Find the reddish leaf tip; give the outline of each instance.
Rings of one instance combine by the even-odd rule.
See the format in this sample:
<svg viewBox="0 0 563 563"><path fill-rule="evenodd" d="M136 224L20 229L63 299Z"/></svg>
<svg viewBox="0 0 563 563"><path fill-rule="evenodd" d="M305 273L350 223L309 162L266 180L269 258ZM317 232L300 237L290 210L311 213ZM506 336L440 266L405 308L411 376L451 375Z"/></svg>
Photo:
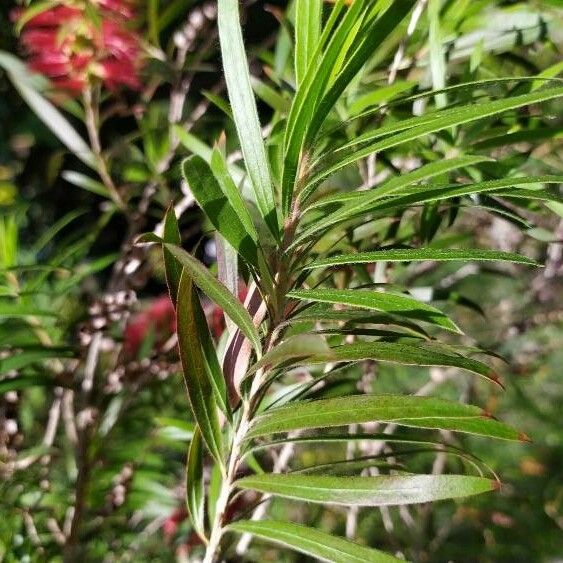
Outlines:
<svg viewBox="0 0 563 563"><path fill-rule="evenodd" d="M527 443L532 443L532 439L526 434L522 432L519 432L519 441Z"/></svg>
<svg viewBox="0 0 563 563"><path fill-rule="evenodd" d="M506 388L502 380L498 375L496 372L491 372L490 377L490 379L504 391L506 390Z"/></svg>
<svg viewBox="0 0 563 563"><path fill-rule="evenodd" d="M502 486L502 485L501 481L497 480L491 480L491 490L496 491L497 491L501 490Z"/></svg>

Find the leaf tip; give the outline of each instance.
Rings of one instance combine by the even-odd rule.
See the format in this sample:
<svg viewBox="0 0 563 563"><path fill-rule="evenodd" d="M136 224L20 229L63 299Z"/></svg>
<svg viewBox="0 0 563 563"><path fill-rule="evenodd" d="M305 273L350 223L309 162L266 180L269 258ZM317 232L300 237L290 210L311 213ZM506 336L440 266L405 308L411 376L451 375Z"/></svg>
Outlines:
<svg viewBox="0 0 563 563"><path fill-rule="evenodd" d="M490 480L491 486L491 490L494 491L500 491L502 487L502 482L497 479L492 479Z"/></svg>
<svg viewBox="0 0 563 563"><path fill-rule="evenodd" d="M500 377L496 372L491 372L489 376L490 380L492 381L504 391L506 391L506 387L503 381Z"/></svg>
<svg viewBox="0 0 563 563"><path fill-rule="evenodd" d="M518 437L519 441L525 443L532 443L532 439L526 434L523 432L519 432Z"/></svg>

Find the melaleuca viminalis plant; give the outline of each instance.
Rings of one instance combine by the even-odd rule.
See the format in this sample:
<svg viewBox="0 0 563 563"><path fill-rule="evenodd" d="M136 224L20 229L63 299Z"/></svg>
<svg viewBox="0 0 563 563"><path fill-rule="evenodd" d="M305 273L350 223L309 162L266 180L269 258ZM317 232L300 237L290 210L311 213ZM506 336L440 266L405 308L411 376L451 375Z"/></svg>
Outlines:
<svg viewBox="0 0 563 563"><path fill-rule="evenodd" d="M162 244L169 292L176 308L178 341L189 402L196 425L187 460L187 502L191 523L205 547L204 562L209 563L236 549L237 535L252 535L327 561L393 561L395 557L305 525L269 519L265 502L272 496L310 503L364 507L413 504L475 495L499 488L496 476L476 463L469 453L442 443L431 431L472 434L499 440L527 440L524 434L493 417L478 406L432 397L362 393L361 386L338 384L352 377L354 365L365 361L456 368L502 386L493 368L474 356L484 351L451 338L463 331L439 308L413 296L406 287L373 279L371 264L430 261L500 261L534 265L526 256L494 250L429 244L444 222L453 223L463 207L479 206L518 222L518 208L558 199L553 187L562 176L524 176L506 164L493 161L486 150L501 145L510 125L501 120L523 108L562 96L563 88L557 81L503 80L464 83L437 91L416 91L374 111L366 104L350 104L347 93L358 86L358 76L390 61L398 30L404 29L415 2L404 0L340 0L329 7L319 0L297 0L294 6L294 72L279 79L279 93L270 88L269 98L280 102L266 136L261 129L242 37L237 0L218 0L218 23L225 78L244 168L225 158L224 144L183 161L183 175L203 212L216 230L219 252L218 277L183 248L175 214L167 212L162 238L145 234L139 242ZM467 462L462 474L415 474L382 452L291 471L291 463L273 468L262 452L291 444L314 449L323 443L347 443L361 440L405 444L414 452L437 448ZM200 302L201 293L223 310L227 323L226 337L218 344L210 334ZM358 189L335 190L331 187L358 180L349 171L375 155L389 173L382 180L369 175ZM407 429L395 436L362 431L365 423L391 423ZM415 153L417 166L406 170L394 164L393 156L406 158ZM244 304L237 298L238 271L249 284ZM419 228L401 229L401 220L414 214L419 216ZM406 114L417 103L426 109L418 115ZM506 95L497 95L506 84L512 84ZM484 125L491 131L483 141Z"/></svg>

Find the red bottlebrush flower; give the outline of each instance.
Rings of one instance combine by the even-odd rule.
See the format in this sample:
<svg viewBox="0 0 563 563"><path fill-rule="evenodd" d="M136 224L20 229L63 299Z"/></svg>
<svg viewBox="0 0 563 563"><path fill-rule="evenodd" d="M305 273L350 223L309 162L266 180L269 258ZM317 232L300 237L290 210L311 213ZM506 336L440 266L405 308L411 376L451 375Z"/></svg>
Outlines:
<svg viewBox="0 0 563 563"><path fill-rule="evenodd" d="M133 317L126 327L124 333L124 338L123 349L126 356L134 359L146 338L152 333L157 343L162 343L175 331L176 325L176 320L174 307L168 296L161 296L153 301L147 309Z"/></svg>
<svg viewBox="0 0 563 563"><path fill-rule="evenodd" d="M142 54L139 37L125 26L134 15L132 0L95 0L99 13L99 21L93 21L82 4L74 6L57 5L34 16L24 24L21 36L21 42L29 58L28 63L31 69L44 75L51 80L56 88L75 94L80 93L94 77L99 78L108 89L115 89L122 86L138 90L141 85L139 74L142 64ZM22 12L14 13L15 19L20 19Z"/></svg>

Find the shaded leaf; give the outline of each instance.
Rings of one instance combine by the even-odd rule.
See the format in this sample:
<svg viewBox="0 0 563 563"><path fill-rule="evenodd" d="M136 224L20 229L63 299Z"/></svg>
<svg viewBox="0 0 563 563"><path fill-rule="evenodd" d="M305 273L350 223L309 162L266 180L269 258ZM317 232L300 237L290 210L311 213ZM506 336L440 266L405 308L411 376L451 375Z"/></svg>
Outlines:
<svg viewBox="0 0 563 563"><path fill-rule="evenodd" d="M187 505L191 520L198 535L206 542L204 518L204 500L205 502L204 489L203 460L203 446L201 433L198 426L196 427L189 447L187 463L186 484L186 495Z"/></svg>
<svg viewBox="0 0 563 563"><path fill-rule="evenodd" d="M228 525L227 530L240 533L248 533L266 540L285 546L322 561L337 563L367 562L372 563L389 563L403 561L379 551L359 545L334 535L311 528L287 522L277 521L261 521L241 520Z"/></svg>
<svg viewBox="0 0 563 563"><path fill-rule="evenodd" d="M213 384L207 369L201 342L199 320L196 310L201 306L188 270L184 268L178 289L177 314L177 334L183 373L189 399L194 417L200 429L203 438L209 450L218 462L222 464L222 440L220 424L218 417Z"/></svg>
<svg viewBox="0 0 563 563"><path fill-rule="evenodd" d="M164 244L165 248L169 250L173 256L177 259L188 272L194 283L213 301L223 309L223 310L240 329L249 340L259 355L261 354L261 347L259 334L248 312L238 300L235 296L208 271L206 267L184 250L176 246L169 244Z"/></svg>
<svg viewBox="0 0 563 563"><path fill-rule="evenodd" d="M461 332L459 328L447 315L435 308L406 295L391 293L386 293L374 290L356 289L314 289L312 290L297 290L289 292L288 296L296 299L319 302L345 305L390 313L433 324L454 332Z"/></svg>
<svg viewBox="0 0 563 563"><path fill-rule="evenodd" d="M232 206L208 164L200 157L195 155L183 161L182 167L184 176L194 196L198 203L217 230L246 261L258 268L258 263L256 239L250 235L254 234L242 223L240 216Z"/></svg>

